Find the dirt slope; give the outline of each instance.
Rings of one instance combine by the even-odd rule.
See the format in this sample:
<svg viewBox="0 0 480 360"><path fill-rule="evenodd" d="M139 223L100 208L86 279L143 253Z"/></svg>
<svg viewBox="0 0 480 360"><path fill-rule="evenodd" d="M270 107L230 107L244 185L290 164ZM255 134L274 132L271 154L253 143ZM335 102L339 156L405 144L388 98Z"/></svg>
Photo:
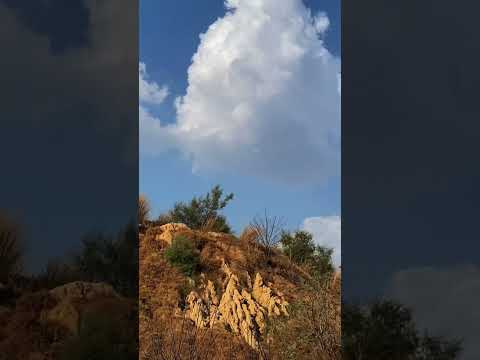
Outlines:
<svg viewBox="0 0 480 360"><path fill-rule="evenodd" d="M289 261L287 257L276 251L270 258L266 258L265 251L254 242L252 234L243 234L240 238L220 233L194 231L181 224L168 224L162 227L151 227L140 235L140 337L141 359L155 359L155 352L163 351L162 355L168 357L167 353L174 343L179 344L185 337L185 343L196 343L195 348L188 351L206 352L205 347L215 355L214 359L252 359L261 357L261 346L266 326L270 318L287 317L290 304L300 297L305 296L302 284L310 277L307 273ZM200 267L196 274L191 277L185 276L177 269L167 263L163 255L174 237L182 234L192 241L200 255ZM197 358L210 358L206 356ZM189 348L195 346L183 346ZM205 338L209 339L207 344Z"/></svg>

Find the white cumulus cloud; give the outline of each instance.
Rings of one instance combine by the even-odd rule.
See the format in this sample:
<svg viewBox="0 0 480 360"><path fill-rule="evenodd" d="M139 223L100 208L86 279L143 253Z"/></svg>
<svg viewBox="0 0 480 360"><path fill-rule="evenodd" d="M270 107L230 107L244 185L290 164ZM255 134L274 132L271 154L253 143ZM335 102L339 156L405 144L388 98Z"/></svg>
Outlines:
<svg viewBox="0 0 480 360"><path fill-rule="evenodd" d="M333 215L331 216L322 216L306 218L303 222L301 228L313 234L314 241L319 245L333 249L333 261L336 267L341 266L341 220L340 216Z"/></svg>
<svg viewBox="0 0 480 360"><path fill-rule="evenodd" d="M156 82L150 79L147 71L145 63L140 62L139 65L139 123L140 145L140 154L156 155L174 146L172 136L170 136L170 126L163 126L158 118L152 114L149 106L162 104L169 94L168 86L161 86Z"/></svg>
<svg viewBox="0 0 480 360"><path fill-rule="evenodd" d="M289 183L312 183L339 174L340 162L340 95L338 91L338 75L340 71L340 60L327 50L322 36L329 26L328 17L323 12L313 16L300 0L226 0L226 15L216 20L200 38L200 43L188 71L188 84L185 95L177 98L175 102L177 114L174 126L161 127L158 132L165 132L158 137L173 144L193 161L193 170L198 172L217 171L260 176ZM164 149L163 145L157 142L159 148Z"/></svg>
<svg viewBox="0 0 480 360"><path fill-rule="evenodd" d="M140 102L144 103L153 104L158 104L162 103L169 94L168 87L164 86L159 86L156 82L149 80L148 74L147 72L145 63L141 62L139 64L139 96Z"/></svg>

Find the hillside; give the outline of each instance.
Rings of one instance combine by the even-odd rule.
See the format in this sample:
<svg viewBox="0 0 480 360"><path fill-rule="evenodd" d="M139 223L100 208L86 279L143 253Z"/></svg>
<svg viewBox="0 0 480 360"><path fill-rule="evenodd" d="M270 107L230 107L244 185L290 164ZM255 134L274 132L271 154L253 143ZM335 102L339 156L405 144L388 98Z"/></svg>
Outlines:
<svg viewBox="0 0 480 360"><path fill-rule="evenodd" d="M246 359L279 358L272 349L278 339L269 331L276 320L293 328L300 324L288 323L294 320L290 315L290 309L294 309L296 304L319 294L306 286L312 279L309 273L293 263L277 249L268 257L264 248L255 242L253 233L245 232L239 238L228 234L188 229L187 225L170 223L162 226L149 226L140 233L140 337L141 359L172 359L176 356L183 358L210 359ZM187 275L177 266L172 266L166 259L165 253L179 236L191 243L199 260L194 272ZM325 308L325 314L318 314L323 319L329 315L329 325L339 345L340 323L339 315L340 305L339 277L336 276L330 293L320 294L325 303L334 303L333 310ZM320 355L318 347L311 352L305 351L306 356L297 358L327 359L334 358L326 352ZM322 344L323 338L316 342ZM328 302L324 301L329 296Z"/></svg>
<svg viewBox="0 0 480 360"><path fill-rule="evenodd" d="M0 360L34 360L83 359L90 354L104 358L129 359L136 353L136 333L137 318L136 301L121 296L107 283L92 283L76 281L49 290L27 291L16 298L12 297L10 306L0 306Z"/></svg>

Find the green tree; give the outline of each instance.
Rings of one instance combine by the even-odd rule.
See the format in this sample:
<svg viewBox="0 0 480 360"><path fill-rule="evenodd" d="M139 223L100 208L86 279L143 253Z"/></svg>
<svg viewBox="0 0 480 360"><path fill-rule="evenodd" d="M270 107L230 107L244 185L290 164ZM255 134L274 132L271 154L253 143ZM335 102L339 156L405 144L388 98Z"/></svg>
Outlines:
<svg viewBox="0 0 480 360"><path fill-rule="evenodd" d="M283 232L280 241L284 253L294 262L308 268L315 274L321 275L332 272L334 268L332 260L333 249L326 248L315 244L312 234L306 231L297 231L293 234L287 232Z"/></svg>
<svg viewBox="0 0 480 360"><path fill-rule="evenodd" d="M88 281L103 281L109 283L119 292L127 296L136 296L138 289L138 238L136 228L133 224L130 224L115 237L102 234L90 234L83 239L83 247L76 259L76 266L82 277Z"/></svg>
<svg viewBox="0 0 480 360"><path fill-rule="evenodd" d="M225 217L219 213L234 197L233 192L225 196L222 189L218 184L208 193L202 197L194 197L189 203L179 202L175 204L173 209L166 214L160 216L161 222L174 222L183 223L193 229L201 229L208 225L211 231L231 233L231 229Z"/></svg>
<svg viewBox="0 0 480 360"><path fill-rule="evenodd" d="M172 243L165 251L164 255L167 261L172 265L179 268L185 275L191 276L197 270L199 262L199 255L191 240L184 236L178 236L173 239Z"/></svg>
<svg viewBox="0 0 480 360"><path fill-rule="evenodd" d="M299 264L303 264L312 257L315 251L315 245L313 241L313 235L305 231L297 231L293 235L288 232L284 232L281 237L280 241L284 252L292 261Z"/></svg>
<svg viewBox="0 0 480 360"><path fill-rule="evenodd" d="M347 360L372 359L384 360L401 360L405 359L424 360L452 360L457 358L461 351L461 343L456 340L449 340L442 338L419 335L412 317L411 310L400 304L386 300L378 301L367 307L361 307L356 305L342 304L342 330L343 358Z"/></svg>

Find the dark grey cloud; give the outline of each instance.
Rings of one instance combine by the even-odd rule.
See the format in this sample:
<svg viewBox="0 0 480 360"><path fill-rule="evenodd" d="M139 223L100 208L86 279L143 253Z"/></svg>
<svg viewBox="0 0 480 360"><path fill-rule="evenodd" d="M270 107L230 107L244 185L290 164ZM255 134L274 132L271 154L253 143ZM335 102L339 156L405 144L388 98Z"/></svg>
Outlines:
<svg viewBox="0 0 480 360"><path fill-rule="evenodd" d="M0 2L0 45L2 49L0 64L2 83L2 121L0 133L0 150L3 176L0 190L1 208L15 215L24 226L29 253L27 269L34 270L42 266L48 257L60 255L77 246L82 235L91 230L116 231L135 215L138 184L138 26L137 1L74 1L69 8L61 1L21 2Z"/></svg>
<svg viewBox="0 0 480 360"><path fill-rule="evenodd" d="M2 3L14 12L19 22L33 32L45 36L49 39L49 49L54 54L61 53L72 48L80 48L88 45L90 40L89 33L89 28L90 12L84 0L73 0L69 1L55 0L42 0L38 1L20 0L2 0L0 4Z"/></svg>
<svg viewBox="0 0 480 360"><path fill-rule="evenodd" d="M480 332L480 311L478 311L478 301L480 297L480 267L473 265L465 265L441 268L428 267L418 268L413 268L394 273L387 289L386 295L410 307L414 312L417 325L420 329L428 329L430 335L462 340L464 350L460 359L469 360L477 360L480 354L480 343L477 336Z"/></svg>
<svg viewBox="0 0 480 360"><path fill-rule="evenodd" d="M347 294L362 295L380 294L392 272L412 266L461 264L479 261L475 256L478 252L476 221L477 205L480 199L480 191L476 185L480 179L480 168L476 166L480 124L477 120L480 112L472 87L480 81L480 44L473 40L478 33L475 6L468 8L464 5L453 8L448 1L413 2L409 1L387 3L374 0L366 3L348 1L343 4L342 79L342 205L343 221L342 240L345 289Z"/></svg>
<svg viewBox="0 0 480 360"><path fill-rule="evenodd" d="M343 1L342 82L342 232L343 295L347 299L365 299L388 296L412 306L417 323L440 335L465 337L464 359L478 359L478 332L474 325L479 299L478 284L470 275L479 271L478 216L480 169L478 162L480 130L480 109L474 85L480 83L480 48L477 15L480 6L475 3L453 5L450 1L403 1L385 2L373 0L367 2Z"/></svg>

